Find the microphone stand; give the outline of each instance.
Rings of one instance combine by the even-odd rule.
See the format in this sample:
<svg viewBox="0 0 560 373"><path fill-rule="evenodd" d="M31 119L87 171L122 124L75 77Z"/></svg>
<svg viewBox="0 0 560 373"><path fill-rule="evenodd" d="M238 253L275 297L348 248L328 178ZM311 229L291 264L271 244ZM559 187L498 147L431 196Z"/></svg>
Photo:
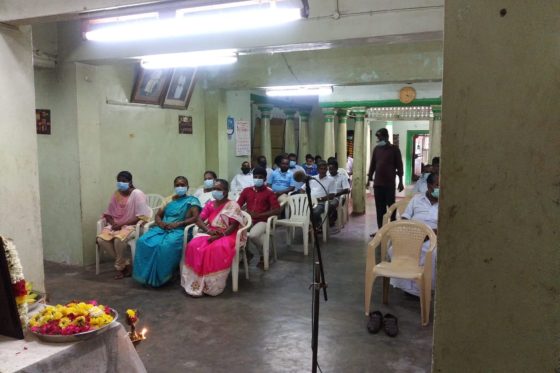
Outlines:
<svg viewBox="0 0 560 373"><path fill-rule="evenodd" d="M310 178L306 177L305 182L311 222L312 223L314 243L313 260L313 282L309 288L313 288L312 305L313 310L312 321L312 351L313 355L312 360L312 373L316 373L318 366L318 345L319 323L319 312L320 290L323 289L324 299L328 300L326 291L327 285L325 281L324 271L320 247L318 236L317 232L318 228L314 219L313 218L313 209L310 185ZM304 234L308 234L306 231Z"/></svg>

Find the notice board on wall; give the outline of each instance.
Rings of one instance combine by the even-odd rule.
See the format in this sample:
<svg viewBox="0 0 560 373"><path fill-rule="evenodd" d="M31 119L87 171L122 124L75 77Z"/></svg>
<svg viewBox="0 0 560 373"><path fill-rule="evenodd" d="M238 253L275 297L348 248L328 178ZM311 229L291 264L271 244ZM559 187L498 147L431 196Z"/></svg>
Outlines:
<svg viewBox="0 0 560 373"><path fill-rule="evenodd" d="M246 121L237 120L235 124L236 148L236 156L249 156L251 148L250 133L250 122Z"/></svg>

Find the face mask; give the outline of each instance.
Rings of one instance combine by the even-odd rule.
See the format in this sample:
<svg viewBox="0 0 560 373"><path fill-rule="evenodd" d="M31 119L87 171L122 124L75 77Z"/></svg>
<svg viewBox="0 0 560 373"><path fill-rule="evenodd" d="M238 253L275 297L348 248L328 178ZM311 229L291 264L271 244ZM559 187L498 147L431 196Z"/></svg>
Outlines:
<svg viewBox="0 0 560 373"><path fill-rule="evenodd" d="M204 189L208 189L213 188L214 184L214 180L212 179L206 179L208 180L204 180Z"/></svg>
<svg viewBox="0 0 560 373"><path fill-rule="evenodd" d="M381 140L377 142L377 146L384 146L388 143L385 142L387 141Z"/></svg>
<svg viewBox="0 0 560 373"><path fill-rule="evenodd" d="M290 160L289 165L290 168L294 168L296 165L296 161L292 160Z"/></svg>
<svg viewBox="0 0 560 373"><path fill-rule="evenodd" d="M241 168L242 173L246 175L247 174L250 172L250 168Z"/></svg>
<svg viewBox="0 0 560 373"><path fill-rule="evenodd" d="M264 184L264 179L253 178L255 179L253 179L254 182L254 186L258 188L258 187L262 187Z"/></svg>
<svg viewBox="0 0 560 373"><path fill-rule="evenodd" d="M423 175L424 179L427 179L430 174L431 173L424 173Z"/></svg>
<svg viewBox="0 0 560 373"><path fill-rule="evenodd" d="M431 193L431 194L434 198L439 199L439 188L434 188L434 189Z"/></svg>
<svg viewBox="0 0 560 373"><path fill-rule="evenodd" d="M221 191L217 190L213 190L212 193L212 197L216 200L222 200L224 197L224 193Z"/></svg>
<svg viewBox="0 0 560 373"><path fill-rule="evenodd" d="M175 192L178 196L182 196L186 195L187 191L188 191L188 187L175 187Z"/></svg>
<svg viewBox="0 0 560 373"><path fill-rule="evenodd" d="M117 182L116 184L117 190L123 192L128 190L129 188L129 183L127 182Z"/></svg>

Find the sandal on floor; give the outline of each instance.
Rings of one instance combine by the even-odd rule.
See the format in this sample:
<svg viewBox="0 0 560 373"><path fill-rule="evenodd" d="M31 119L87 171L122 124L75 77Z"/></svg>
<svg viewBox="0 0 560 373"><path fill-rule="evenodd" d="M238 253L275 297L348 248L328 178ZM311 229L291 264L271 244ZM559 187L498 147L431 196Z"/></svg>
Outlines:
<svg viewBox="0 0 560 373"><path fill-rule="evenodd" d="M118 272L114 277L115 280L119 280L127 277L131 277L132 273L132 268L130 265L126 265L123 270Z"/></svg>
<svg viewBox="0 0 560 373"><path fill-rule="evenodd" d="M398 325L398 319L393 315L388 313L384 315L383 322L383 327L385 332L388 336L393 337L397 336L398 332L399 332Z"/></svg>
<svg viewBox="0 0 560 373"><path fill-rule="evenodd" d="M378 333L380 331L383 324L383 316L381 312L379 311L373 311L375 312L370 312L369 316L369 320L367 324L367 328L369 332L369 333L374 334Z"/></svg>

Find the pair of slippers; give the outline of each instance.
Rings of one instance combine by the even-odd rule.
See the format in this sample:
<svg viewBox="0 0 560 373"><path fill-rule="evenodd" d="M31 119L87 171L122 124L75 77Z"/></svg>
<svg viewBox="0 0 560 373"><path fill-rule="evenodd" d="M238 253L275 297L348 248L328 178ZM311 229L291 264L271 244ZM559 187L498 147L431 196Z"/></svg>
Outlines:
<svg viewBox="0 0 560 373"><path fill-rule="evenodd" d="M394 315L387 313L384 317L380 311L375 311L369 313L369 320L367 326L368 331L373 334L377 333L383 328L385 332L388 336L393 337L397 336L399 331L398 326L398 319Z"/></svg>

